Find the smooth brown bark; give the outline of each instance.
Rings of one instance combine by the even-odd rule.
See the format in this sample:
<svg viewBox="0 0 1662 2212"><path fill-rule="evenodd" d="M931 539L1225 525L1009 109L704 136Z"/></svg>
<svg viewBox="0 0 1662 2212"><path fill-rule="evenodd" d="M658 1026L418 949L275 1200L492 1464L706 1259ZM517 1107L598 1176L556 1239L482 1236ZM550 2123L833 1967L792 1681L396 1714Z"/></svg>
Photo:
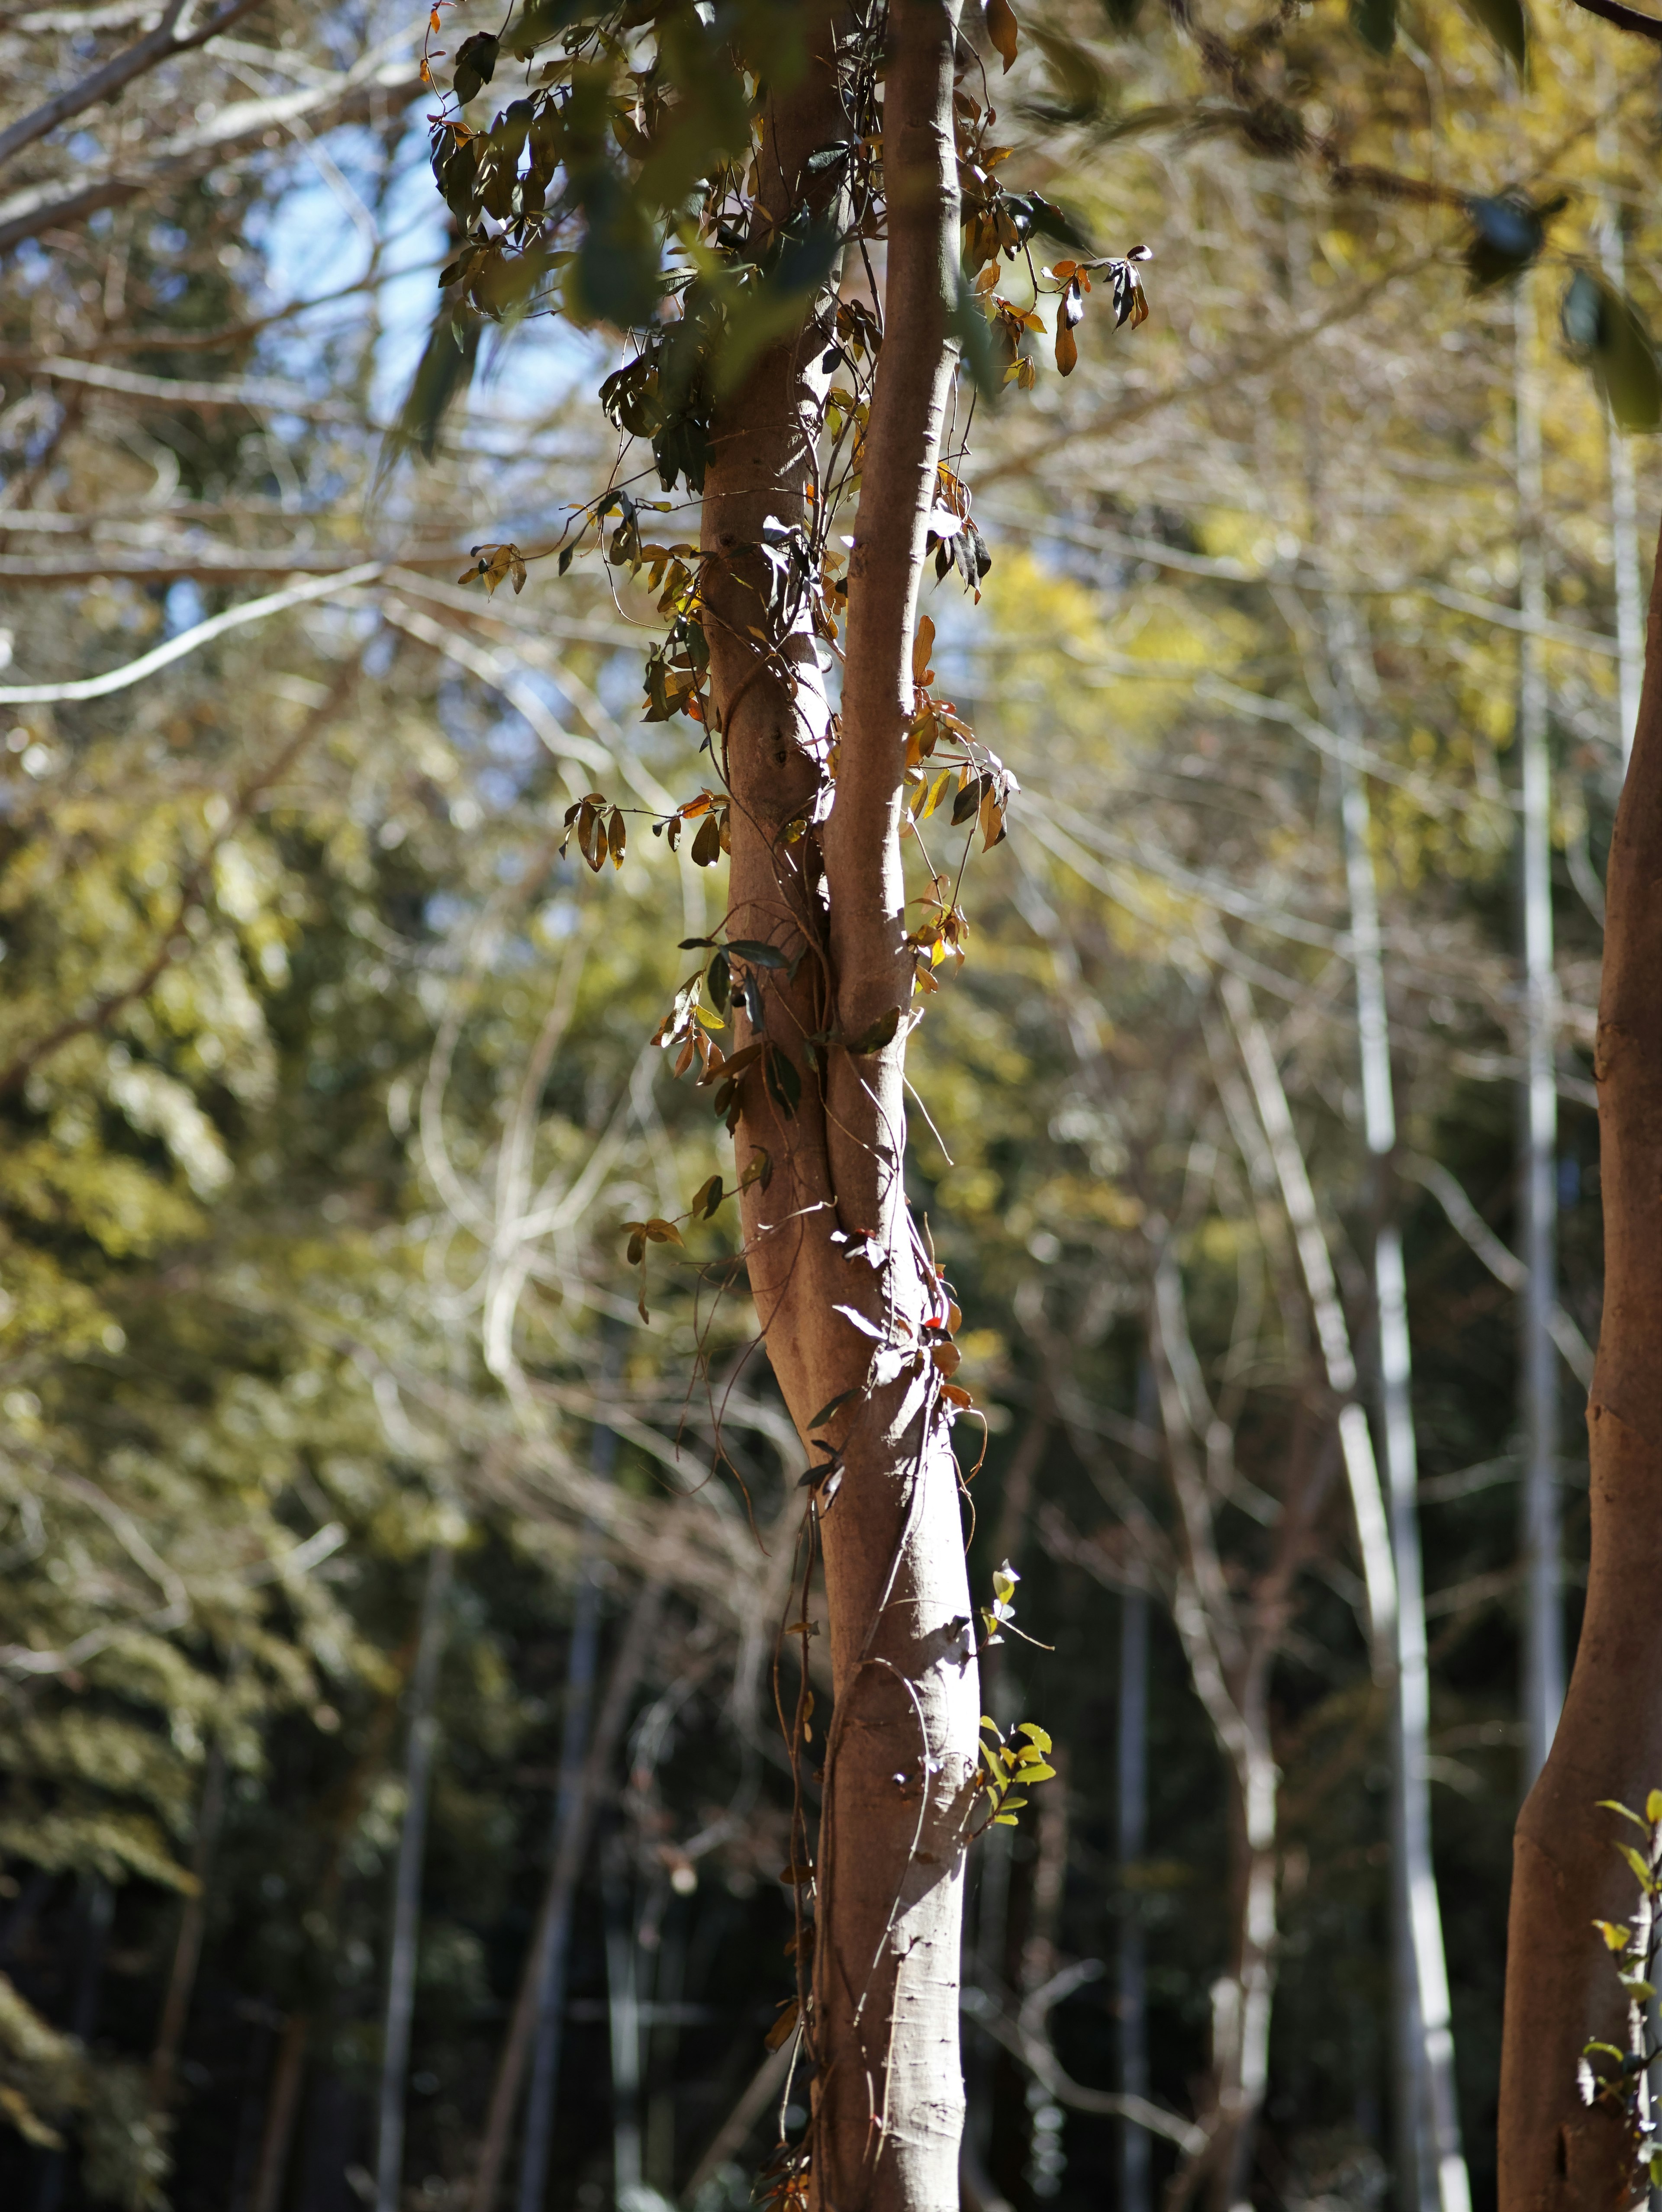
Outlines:
<svg viewBox="0 0 1662 2212"><path fill-rule="evenodd" d="M1582 2045L1592 2036L1622 2044L1626 2003L1593 1918L1625 1919L1633 1905L1634 1878L1612 1849L1620 1816L1596 1809L1600 1799L1638 1803L1662 1778L1662 601L1653 583L1645 680L1632 757L1616 822L1608 872L1605 949L1596 1049L1605 1249L1604 1319L1590 1401L1592 1547L1586 1610L1562 1717L1548 1761L1523 1808L1515 1833L1499 2133L1501 2212L1612 2212L1629 2195L1628 2148L1618 2115L1582 2106L1574 2076Z"/></svg>
<svg viewBox="0 0 1662 2212"><path fill-rule="evenodd" d="M815 2066L812 2186L819 2205L955 2212L963 2103L957 2018L964 1834L976 1762L978 1705L957 1480L934 1367L920 1352L925 1322L944 1316L944 1300L905 1205L904 1031L876 1053L804 1049L807 1037L855 1039L911 1000L898 831L917 594L951 368L947 329L957 275L958 204L951 98L957 6L950 0L896 0L890 12L883 135L889 215L882 349L872 399L849 580L840 733L834 729L805 604L787 625L766 622L764 524L806 522L827 331L819 325L765 356L717 418L704 517L706 625L733 804L729 935L770 939L801 963L794 981L764 977L767 1030L803 1078L800 1107L782 1114L754 1073L746 1080L737 1151L741 1169L766 1152L770 1176L746 1194L749 1278L775 1373L805 1443L815 1413L843 1393L861 1393L816 1432L840 1451L838 1481L819 1492L834 1688L815 1884L816 1952L806 2048ZM819 50L808 80L770 112L760 202L764 221L812 197L807 155L845 135L825 13L815 17ZM821 828L789 840L785 829L813 808L830 741L841 736L834 805ZM765 655L751 634L759 624L776 642Z"/></svg>

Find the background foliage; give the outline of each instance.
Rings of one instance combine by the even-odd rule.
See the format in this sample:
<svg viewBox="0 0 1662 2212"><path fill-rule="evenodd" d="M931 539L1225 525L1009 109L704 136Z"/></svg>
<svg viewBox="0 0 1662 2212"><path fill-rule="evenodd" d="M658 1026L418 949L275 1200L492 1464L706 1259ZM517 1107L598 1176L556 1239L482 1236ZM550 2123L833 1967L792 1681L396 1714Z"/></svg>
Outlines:
<svg viewBox="0 0 1662 2212"><path fill-rule="evenodd" d="M710 2169L722 2123L759 2064L789 1972L788 1771L771 1717L801 1455L749 1350L725 1215L654 1251L642 1323L619 1224L682 1213L729 1162L704 1105L652 1038L685 969L675 938L719 921L719 872L637 827L622 869L560 855L567 811L592 789L667 811L701 787L685 720L638 720L652 598L594 566L533 559L522 592L454 580L475 541L551 549L612 465L592 389L619 364L627 264L578 252L562 319L535 317L478 346L471 388L401 460L382 436L448 324L430 330L435 278L464 242L432 194L417 26L399 7L307 8L271 0L4 155L0 294L1 552L14 690L113 671L295 580L317 591L97 696L12 702L0 782L0 2188L19 2203L335 2212L371 2195L391 1890L422 1590L435 1547L454 1551L423 1890L405 2197L466 2203L493 2069L547 1864L575 1591L599 1583L604 1665L652 1591L644 1665L586 1864L573 1949L549 2203L610 2200L620 2131L639 2133L642 2180L703 2208L742 2199L770 2136L760 2111ZM1150 2090L1179 2119L1205 2111L1216 1990L1238 1936L1225 1769L1136 1527L1174 1512L1145 1376L1151 1285L1169 1255L1193 1341L1211 1510L1227 1590L1244 1620L1269 1575L1281 1516L1313 1485L1311 1531L1272 1637L1279 1952L1269 2092L1251 2185L1263 2206L1380 2202L1392 2186L1385 1709L1371 1681L1343 1487L1333 1479L1332 1408L1291 1245L1245 1143L1213 985L1248 981L1272 1034L1365 1369L1372 1324L1367 1256L1380 1207L1405 1221L1434 1680L1433 1796L1467 2154L1480 2202L1493 2195L1493 2117L1509 1829L1519 1792L1515 1298L1447 1214L1418 1164L1451 1174L1504 1245L1512 1218L1521 1024L1516 896L1519 323L1544 392L1562 1297L1596 1340L1597 1133L1589 1067L1600 876L1621 764L1609 411L1654 414L1643 319L1657 287L1653 82L1592 29L1555 20L1520 95L1500 11L1169 15L1056 2L1026 16L1014 68L989 64L1011 173L1068 209L1084 235L1154 247L1154 308L1135 340L1094 306L1066 382L1054 373L1054 299L1020 343L1032 387L981 407L969 480L993 562L976 607L950 578L929 600L948 691L1022 784L1008 835L970 874L972 937L917 1034L912 1182L965 1313L960 1378L986 1410L971 1571L979 1593L1007 1556L1029 1644L998 1652L989 1711L1049 1729L1063 1779L982 1852L971 1923L972 2138L983 2185L1017 2203L1121 2202L1118 2127L1068 2083L1119 2083L1113 1964L1129 1925L1148 1954ZM1393 1202L1361 1137L1350 926L1324 690L1324 611L1359 611L1376 690L1364 703L1403 1145ZM8 125L149 30L143 8L14 10L0 40ZM1154 1588L1147 1846L1129 1862L1114 1752L1124 1704L1115 1672L1127 1588ZM176 2055L159 2022L194 1909L202 1942ZM1573 1615L1582 1441L1568 1403L1562 1440ZM617 215L600 164L581 204L591 234ZM618 2036L638 2036L638 2094L616 2092Z"/></svg>

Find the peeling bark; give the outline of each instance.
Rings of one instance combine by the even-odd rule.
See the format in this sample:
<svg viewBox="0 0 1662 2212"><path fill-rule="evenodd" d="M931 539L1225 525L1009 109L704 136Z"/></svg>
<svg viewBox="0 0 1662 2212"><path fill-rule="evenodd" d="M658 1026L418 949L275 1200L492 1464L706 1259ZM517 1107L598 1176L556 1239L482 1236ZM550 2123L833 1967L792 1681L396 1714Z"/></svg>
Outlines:
<svg viewBox="0 0 1662 2212"><path fill-rule="evenodd" d="M771 941L801 965L763 984L767 1033L802 1078L796 1110L784 1113L752 1065L741 1094L738 1164L768 1168L745 1191L744 1221L749 1279L776 1376L805 1443L817 1412L843 1394L859 1394L814 1432L840 1453L837 1478L816 1492L817 1536L825 1557L834 1694L815 1884L817 1943L805 2048L814 2063L812 2191L819 2205L943 2212L956 2207L963 2105L958 2017L964 1832L977 1761L978 1699L957 1478L934 1368L918 1346L943 1297L905 1203L904 1013L911 994L898 833L916 607L952 362L947 334L956 280L958 199L951 100L957 8L952 0L894 0L885 88L884 156L889 217L882 347L870 410L849 586L840 730L834 726L805 605L770 620L763 526L806 522L827 332L815 324L766 353L716 416L704 507L705 619L732 809L729 934ZM810 76L770 112L758 219L774 222L813 194L807 156L845 133L829 50L831 15L819 15ZM822 825L788 834L813 808L831 743L839 745L834 804ZM867 1054L843 1046L892 1013L904 1018L893 1042Z"/></svg>

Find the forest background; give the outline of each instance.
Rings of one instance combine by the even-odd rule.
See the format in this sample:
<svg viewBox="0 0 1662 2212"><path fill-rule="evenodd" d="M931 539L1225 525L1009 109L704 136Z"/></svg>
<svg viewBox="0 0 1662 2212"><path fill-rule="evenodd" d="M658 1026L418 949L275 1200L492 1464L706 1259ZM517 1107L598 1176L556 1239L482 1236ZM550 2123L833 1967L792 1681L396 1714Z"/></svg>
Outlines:
<svg viewBox="0 0 1662 2212"><path fill-rule="evenodd" d="M11 11L0 34L0 2191L32 2211L345 2212L356 2204L699 2211L747 2202L776 2130L788 2047L790 1769L775 1694L794 1700L801 1449L751 1351L726 1215L654 1247L641 1290L622 1224L683 1216L725 1157L718 1124L655 1042L721 869L648 822L704 781L685 724L639 719L651 595L533 558L523 591L457 580L481 541L536 553L606 477L613 445L591 388L620 357L605 337L536 319L488 342L429 458L388 444L454 248L428 170L421 27L395 0L360 7L50 6ZM1013 337L1036 364L1031 386L982 406L970 485L991 556L978 605L949 576L928 598L940 687L1022 785L913 1045L910 1179L962 1310L973 1587L1008 1560L1020 1627L987 1656L986 1700L1049 1731L1059 1779L977 1848L966 1960L967 2203L1109 2202L1141 2212L1223 2127L1247 2142L1250 2191L1265 2206L1435 2203L1447 2131L1403 1990L1413 1783L1428 1784L1462 2145L1475 2202L1492 2190L1509 1832L1562 1682L1586 1555L1580 1415L1600 1281L1591 1046L1613 801L1637 701L1642 546L1657 503L1650 60L1555 10L1522 73L1519 17L1405 10L1391 52L1328 3L1253 44L1249 11L1024 9L1002 73L978 27L1012 174L1062 201L1093 240L1152 247L1151 320L1122 330L1094 300L1066 380L1054 368L1054 292ZM1388 1670L1369 1652L1369 1541L1345 1478L1346 1405L1373 1413L1405 1603L1423 1547L1429 1729L1405 1784ZM567 809L604 789L630 811L626 854L562 853ZM1407 1347L1380 1297L1379 1251L1405 1252ZM125 89L50 104L148 41ZM539 1925L566 1931L556 1972L527 1985Z"/></svg>

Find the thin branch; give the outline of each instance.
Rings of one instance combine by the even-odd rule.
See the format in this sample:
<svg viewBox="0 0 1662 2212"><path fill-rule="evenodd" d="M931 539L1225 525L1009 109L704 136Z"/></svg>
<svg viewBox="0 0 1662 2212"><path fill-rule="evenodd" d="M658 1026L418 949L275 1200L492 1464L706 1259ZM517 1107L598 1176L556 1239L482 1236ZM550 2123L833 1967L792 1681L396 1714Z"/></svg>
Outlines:
<svg viewBox="0 0 1662 2212"><path fill-rule="evenodd" d="M1403 1172L1422 1184L1437 1200L1452 1227L1494 1276L1511 1291L1520 1291L1528 1281L1528 1269L1488 1227L1452 1174L1440 1164L1418 1157L1403 1161ZM1561 1304L1555 1305L1548 1324L1554 1341L1577 1380L1591 1388L1595 1353L1573 1318Z"/></svg>
<svg viewBox="0 0 1662 2212"><path fill-rule="evenodd" d="M405 60L386 58L402 37L375 48L331 86L229 105L199 128L164 141L152 149L148 167L114 171L66 193L60 179L25 191L0 204L0 253L56 227L84 222L103 209L167 186L182 184L228 159L261 152L266 131L304 120L323 129L414 100L422 88Z"/></svg>
<svg viewBox="0 0 1662 2212"><path fill-rule="evenodd" d="M0 687L0 703L15 704L81 702L99 698L125 689L227 632L267 617L297 605L375 580L384 573L382 563L370 562L334 575L313 579L208 618L136 659L96 677L53 684Z"/></svg>
<svg viewBox="0 0 1662 2212"><path fill-rule="evenodd" d="M1662 43L1662 20L1641 12L1622 4L1622 0L1574 0L1574 4L1620 28L1643 37L1655 43Z"/></svg>
<svg viewBox="0 0 1662 2212"><path fill-rule="evenodd" d="M196 382L152 376L94 362L56 356L39 357L22 351L0 351L0 369L12 369L38 379L78 385L108 392L203 410L221 408L268 410L319 421L364 423L362 411L340 402L320 401L296 386L261 379Z"/></svg>
<svg viewBox="0 0 1662 2212"><path fill-rule="evenodd" d="M0 165L74 115L97 103L111 100L131 80L166 61L204 45L259 3L259 0L232 0L198 30L175 39L173 28L183 11L186 0L169 0L160 21L149 33L76 84L54 95L0 133Z"/></svg>

